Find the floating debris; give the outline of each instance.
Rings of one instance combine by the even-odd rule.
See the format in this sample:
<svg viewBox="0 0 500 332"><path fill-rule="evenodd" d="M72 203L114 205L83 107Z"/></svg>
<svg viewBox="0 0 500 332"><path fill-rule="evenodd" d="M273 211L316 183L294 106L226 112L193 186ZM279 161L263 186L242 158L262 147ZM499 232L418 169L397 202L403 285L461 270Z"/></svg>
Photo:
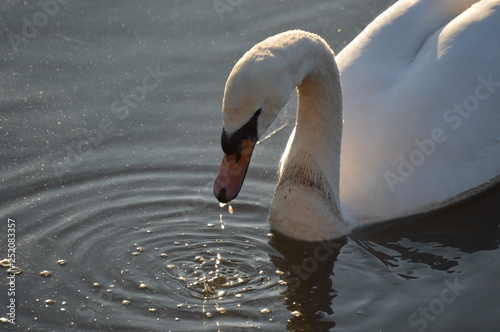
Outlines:
<svg viewBox="0 0 500 332"><path fill-rule="evenodd" d="M206 312L206 317L209 318L213 317L213 314L210 312Z"/></svg>
<svg viewBox="0 0 500 332"><path fill-rule="evenodd" d="M96 282L92 284L92 287L97 288L101 286L101 284L97 282Z"/></svg>
<svg viewBox="0 0 500 332"><path fill-rule="evenodd" d="M23 272L22 271L19 267L17 267L14 266L10 268L6 271L12 274L13 275L17 275Z"/></svg>
<svg viewBox="0 0 500 332"><path fill-rule="evenodd" d="M237 294L235 294L235 298L239 298L243 297L243 294L239 293Z"/></svg>
<svg viewBox="0 0 500 332"><path fill-rule="evenodd" d="M67 311L67 309L63 307L63 308L60 309L60 311L65 312Z"/></svg>
<svg viewBox="0 0 500 332"><path fill-rule="evenodd" d="M134 256L136 256L140 255L140 252L139 252L135 251L137 252L132 252L133 257Z"/></svg>
<svg viewBox="0 0 500 332"><path fill-rule="evenodd" d="M8 319L4 317L0 317L0 323L9 323L9 319Z"/></svg>
<svg viewBox="0 0 500 332"><path fill-rule="evenodd" d="M231 214L233 214L233 208L230 204L228 207L228 212Z"/></svg>
<svg viewBox="0 0 500 332"><path fill-rule="evenodd" d="M211 223L209 223L208 222L207 227L215 227L215 224Z"/></svg>
<svg viewBox="0 0 500 332"><path fill-rule="evenodd" d="M294 317L298 317L302 315L301 314L299 311L293 311L292 314Z"/></svg>
<svg viewBox="0 0 500 332"><path fill-rule="evenodd" d="M60 304L65 305L68 303L65 301L64 301Z"/></svg>
<svg viewBox="0 0 500 332"><path fill-rule="evenodd" d="M41 276L48 277L52 275L52 273L50 271L46 270L42 271L40 273Z"/></svg>
<svg viewBox="0 0 500 332"><path fill-rule="evenodd" d="M139 287L140 289L144 289L148 287L147 286L145 283L140 283Z"/></svg>
<svg viewBox="0 0 500 332"><path fill-rule="evenodd" d="M50 305L55 303L55 300L51 299L47 299L46 301L45 299L45 304Z"/></svg>
<svg viewBox="0 0 500 332"><path fill-rule="evenodd" d="M184 305L182 304L177 304L177 307L180 308L184 308Z"/></svg>
<svg viewBox="0 0 500 332"><path fill-rule="evenodd" d="M144 251L144 248L139 246L139 247L136 248L137 251L140 252Z"/></svg>
<svg viewBox="0 0 500 332"><path fill-rule="evenodd" d="M201 264L205 263L205 259L201 256L196 256L195 259L197 261L201 263Z"/></svg>
<svg viewBox="0 0 500 332"><path fill-rule="evenodd" d="M169 257L168 256L168 254L166 253L162 253L161 252L160 257L165 258Z"/></svg>
<svg viewBox="0 0 500 332"><path fill-rule="evenodd" d="M176 266L172 264L168 265L167 266L168 269L172 269Z"/></svg>
<svg viewBox="0 0 500 332"><path fill-rule="evenodd" d="M60 265L64 265L68 262L65 261L67 260L61 259L56 262Z"/></svg>
<svg viewBox="0 0 500 332"><path fill-rule="evenodd" d="M13 262L12 261L11 259L2 259L0 262L0 266L6 268L11 266Z"/></svg>
<svg viewBox="0 0 500 332"><path fill-rule="evenodd" d="M220 308L218 308L216 309L219 314L227 314L227 309L222 307Z"/></svg>
<svg viewBox="0 0 500 332"><path fill-rule="evenodd" d="M273 311L272 310L268 308L265 308L261 310L261 313L265 315L269 314Z"/></svg>
<svg viewBox="0 0 500 332"><path fill-rule="evenodd" d="M149 310L148 308L149 312L155 312L158 310L155 308L149 308Z"/></svg>
<svg viewBox="0 0 500 332"><path fill-rule="evenodd" d="M128 300L123 300L122 303L122 305L129 305L131 302Z"/></svg>

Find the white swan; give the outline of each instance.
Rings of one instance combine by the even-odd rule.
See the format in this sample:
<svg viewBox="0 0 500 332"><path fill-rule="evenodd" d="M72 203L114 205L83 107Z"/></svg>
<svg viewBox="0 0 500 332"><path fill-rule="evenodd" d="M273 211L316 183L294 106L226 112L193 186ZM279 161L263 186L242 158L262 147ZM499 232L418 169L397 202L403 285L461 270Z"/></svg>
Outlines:
<svg viewBox="0 0 500 332"><path fill-rule="evenodd" d="M238 61L227 80L223 103L223 120L222 147L225 153L214 187L214 193L220 202L228 202L237 196L243 181L255 142L271 124L287 101L293 88L297 87L299 98L296 125L281 160L279 180L270 209L269 219L273 229L295 239L310 241L330 239L345 235L358 225L394 219L435 210L471 195L498 181L500 172L500 1L484 0L401 0L381 15L336 57L326 42L317 35L299 30L285 32L269 38L256 45Z"/></svg>

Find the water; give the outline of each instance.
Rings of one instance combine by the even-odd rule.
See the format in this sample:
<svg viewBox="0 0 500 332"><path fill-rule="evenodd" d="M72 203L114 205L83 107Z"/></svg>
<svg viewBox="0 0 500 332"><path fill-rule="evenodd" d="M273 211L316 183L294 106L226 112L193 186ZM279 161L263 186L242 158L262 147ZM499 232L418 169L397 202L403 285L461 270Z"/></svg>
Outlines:
<svg viewBox="0 0 500 332"><path fill-rule="evenodd" d="M220 160L220 106L225 80L236 60L254 44L271 35L295 27L321 34L338 52L392 0L335 1L231 1L152 1L148 2L120 1L92 2L62 1L57 7L53 5L44 12L37 2L5 1L0 6L1 63L0 90L1 253L0 258L8 258L8 226L15 224L16 264L23 272L15 277L14 296L9 295L7 268L2 269L0 316L6 318L8 301L15 299L15 324L0 324L1 329L25 331L252 331L415 331L472 330L493 331L498 324L499 235L498 187L485 195L440 214L423 219L380 225L356 232L343 240L307 245L268 235L267 214L275 183L277 164L293 124L296 96L287 105L272 130L285 127L257 147L243 190L231 207L219 207L210 191ZM213 4L232 3L216 10ZM50 277L39 274L46 269Z"/></svg>

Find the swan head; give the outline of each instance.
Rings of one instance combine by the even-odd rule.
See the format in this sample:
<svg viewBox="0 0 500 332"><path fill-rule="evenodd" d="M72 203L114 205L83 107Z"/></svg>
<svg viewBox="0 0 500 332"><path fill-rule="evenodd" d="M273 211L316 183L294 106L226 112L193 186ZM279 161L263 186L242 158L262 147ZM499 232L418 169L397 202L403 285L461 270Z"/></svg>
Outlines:
<svg viewBox="0 0 500 332"><path fill-rule="evenodd" d="M221 139L221 144L224 154L222 162L214 184L214 194L220 202L227 203L237 196L243 183L256 142L270 126L286 103L295 85L290 74L287 61L278 51L274 51L267 46L270 40L266 40L251 49L236 63L227 80L224 94L222 110L223 124Z"/></svg>

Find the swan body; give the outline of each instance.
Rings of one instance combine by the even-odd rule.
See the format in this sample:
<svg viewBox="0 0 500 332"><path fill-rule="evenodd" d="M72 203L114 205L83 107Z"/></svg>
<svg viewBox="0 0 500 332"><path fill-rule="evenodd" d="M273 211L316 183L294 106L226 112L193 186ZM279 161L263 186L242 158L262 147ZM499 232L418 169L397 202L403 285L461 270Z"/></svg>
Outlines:
<svg viewBox="0 0 500 332"><path fill-rule="evenodd" d="M445 206L469 196L498 181L500 170L500 2L492 0L401 0L377 18L336 57L326 42L318 35L298 30L285 32L269 38L256 45L238 61L227 80L223 103L223 130L221 141L225 154L214 185L214 195L223 203L236 197L243 182L255 143L271 124L296 86L299 97L296 124L281 160L279 179L270 209L269 220L273 229L292 238L309 241L332 239L347 234L356 226L428 212Z"/></svg>

